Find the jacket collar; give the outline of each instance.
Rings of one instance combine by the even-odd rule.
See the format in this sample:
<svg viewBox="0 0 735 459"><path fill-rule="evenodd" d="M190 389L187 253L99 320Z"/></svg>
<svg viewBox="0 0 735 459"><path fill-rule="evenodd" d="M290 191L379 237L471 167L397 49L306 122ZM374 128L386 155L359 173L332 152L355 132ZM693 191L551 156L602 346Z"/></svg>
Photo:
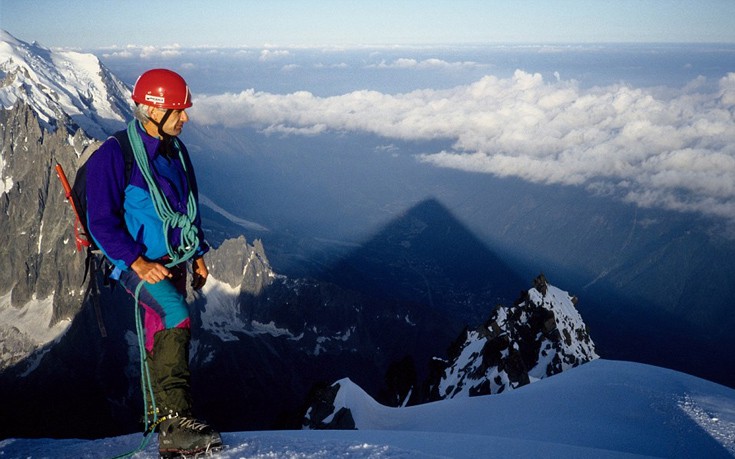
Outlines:
<svg viewBox="0 0 735 459"><path fill-rule="evenodd" d="M136 123L136 127L145 147L148 158L152 161L156 159L159 155L158 150L161 140L148 134L139 121Z"/></svg>

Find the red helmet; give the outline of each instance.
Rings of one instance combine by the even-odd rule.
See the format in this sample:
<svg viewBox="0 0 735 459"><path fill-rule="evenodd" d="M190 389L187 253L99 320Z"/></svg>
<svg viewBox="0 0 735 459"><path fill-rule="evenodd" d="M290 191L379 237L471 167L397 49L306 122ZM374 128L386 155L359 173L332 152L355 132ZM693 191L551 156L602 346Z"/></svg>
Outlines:
<svg viewBox="0 0 735 459"><path fill-rule="evenodd" d="M135 84L132 95L132 99L137 103L165 109L181 110L192 106L189 88L184 79L178 74L170 70L164 69L153 69L143 73L138 79Z"/></svg>

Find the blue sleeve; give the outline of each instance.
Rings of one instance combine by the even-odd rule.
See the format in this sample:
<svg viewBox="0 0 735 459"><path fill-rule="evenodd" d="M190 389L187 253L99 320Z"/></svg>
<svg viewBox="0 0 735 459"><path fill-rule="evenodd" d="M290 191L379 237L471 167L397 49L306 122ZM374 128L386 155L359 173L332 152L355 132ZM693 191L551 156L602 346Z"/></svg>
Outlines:
<svg viewBox="0 0 735 459"><path fill-rule="evenodd" d="M113 137L108 139L103 144L87 161L87 199L88 227L95 241L109 259L118 267L127 268L144 252L144 247L140 244L130 235L125 222L123 207L126 187L125 166L122 150L116 139Z"/></svg>

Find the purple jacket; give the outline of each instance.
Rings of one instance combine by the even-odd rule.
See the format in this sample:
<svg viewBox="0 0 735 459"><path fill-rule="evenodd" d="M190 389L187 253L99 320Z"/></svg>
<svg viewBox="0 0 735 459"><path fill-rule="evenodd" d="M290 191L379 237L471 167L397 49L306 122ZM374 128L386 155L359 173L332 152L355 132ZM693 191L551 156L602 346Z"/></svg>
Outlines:
<svg viewBox="0 0 735 459"><path fill-rule="evenodd" d="M128 184L126 183L124 158L121 147L114 137L109 137L87 162L87 200L88 228L96 243L111 262L119 269L125 270L141 255L150 260L156 260L168 254L161 220L156 213L147 184L136 162L134 161ZM174 211L186 214L188 194L190 187L197 201L197 215L194 221L200 241L196 256L202 256L209 248L204 239L198 207L198 193L196 181L189 155L183 144L179 141L186 169L177 156L170 159L158 153L159 139L148 135L136 121L136 126L145 146L153 177ZM180 229L175 228L170 231L169 242L175 248L180 242Z"/></svg>

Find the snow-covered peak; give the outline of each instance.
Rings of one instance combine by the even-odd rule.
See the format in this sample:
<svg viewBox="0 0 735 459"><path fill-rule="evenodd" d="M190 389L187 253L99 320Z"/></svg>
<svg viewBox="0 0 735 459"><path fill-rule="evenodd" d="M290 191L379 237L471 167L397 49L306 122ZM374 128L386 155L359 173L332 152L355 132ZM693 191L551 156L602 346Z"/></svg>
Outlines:
<svg viewBox="0 0 735 459"><path fill-rule="evenodd" d="M575 306L576 299L558 288L548 284L544 276L540 275L534 282L534 287L525 292L513 306L497 308L485 324L476 328L466 330L454 347L440 379L434 386L433 398L440 399L498 393L519 387L598 358L594 344L590 337L586 326Z"/></svg>
<svg viewBox="0 0 735 459"><path fill-rule="evenodd" d="M35 43L31 44L19 40L3 29L0 33L0 106L4 109L12 108L20 99L31 106L46 129L55 130L61 122L72 134L79 127L93 137L101 139L124 126L131 113L130 89L104 66L95 55L77 52L50 50Z"/></svg>

